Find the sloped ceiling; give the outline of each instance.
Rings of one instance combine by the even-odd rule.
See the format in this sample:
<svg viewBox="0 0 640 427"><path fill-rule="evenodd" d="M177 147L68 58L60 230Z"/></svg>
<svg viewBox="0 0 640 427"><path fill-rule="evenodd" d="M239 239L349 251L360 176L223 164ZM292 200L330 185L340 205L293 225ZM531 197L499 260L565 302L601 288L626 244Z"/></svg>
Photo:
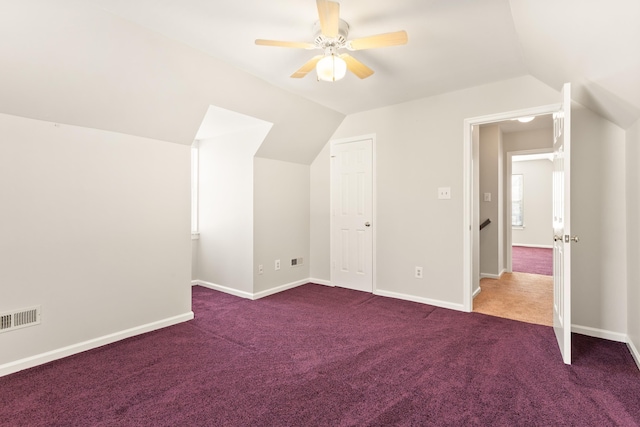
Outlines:
<svg viewBox="0 0 640 427"><path fill-rule="evenodd" d="M594 0L533 0L523 1L511 0L513 20L528 72L551 87L559 89L565 81L573 84L572 98L625 129L632 125L640 116L640 0L616 0L612 1Z"/></svg>
<svg viewBox="0 0 640 427"><path fill-rule="evenodd" d="M241 1L179 0L88 0L94 4L141 25L202 50L282 88L337 111L346 114L523 75L530 74L558 91L566 81L572 81L576 100L626 129L640 116L640 1L634 0L340 0L341 16L350 24L350 38L405 29L409 35L409 45L353 53L377 72L362 82L352 75L337 83L318 82L312 74L301 80L288 78L290 74L318 51L312 51L254 46L254 38L265 38L281 40L308 41L312 39L312 24L318 19L315 0L245 0Z"/></svg>
<svg viewBox="0 0 640 427"><path fill-rule="evenodd" d="M0 112L24 117L101 129L189 145L194 139L210 105L247 115L274 124L257 154L263 157L306 164L311 162L344 118L342 114L275 86L196 49L130 22L86 3L72 0L0 0Z"/></svg>
<svg viewBox="0 0 640 427"><path fill-rule="evenodd" d="M317 12L315 0L0 0L0 112L111 130L187 144L191 142L210 104L275 123L258 155L308 164L347 114L529 74L558 91L566 80L573 83L574 99L625 129L640 118L640 0L341 0L341 17L350 24L350 39L403 29L409 33L409 44L352 53L376 72L365 81L350 75L336 83L317 82L313 73L301 80L287 77L318 51L255 46L255 38L310 41Z"/></svg>

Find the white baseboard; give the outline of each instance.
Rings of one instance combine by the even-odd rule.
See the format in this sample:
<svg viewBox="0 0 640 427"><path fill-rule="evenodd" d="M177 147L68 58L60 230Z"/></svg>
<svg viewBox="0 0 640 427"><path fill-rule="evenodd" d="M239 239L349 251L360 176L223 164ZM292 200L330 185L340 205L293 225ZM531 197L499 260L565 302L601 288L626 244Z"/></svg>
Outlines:
<svg viewBox="0 0 640 427"><path fill-rule="evenodd" d="M313 279L305 279L281 285L262 291L255 293L248 292L200 280L196 280L192 281L192 285L197 285L247 299L256 300L271 295L290 289L309 283Z"/></svg>
<svg viewBox="0 0 640 427"><path fill-rule="evenodd" d="M464 311L464 307L463 304L458 304L437 300L426 298L419 297L411 295L381 290L377 290L373 292L376 295L394 298L404 300L421 303L454 310L459 311Z"/></svg>
<svg viewBox="0 0 640 427"><path fill-rule="evenodd" d="M484 273L480 273L480 278L487 278L499 280L505 271L503 270L500 274L496 275L494 274Z"/></svg>
<svg viewBox="0 0 640 427"><path fill-rule="evenodd" d="M546 245L528 244L512 244L512 246L523 247L538 248L553 249L553 245Z"/></svg>
<svg viewBox="0 0 640 427"><path fill-rule="evenodd" d="M0 377L56 360L112 343L131 337L184 322L188 321L194 318L194 313L190 311L183 314L110 334L75 344L7 363L0 366Z"/></svg>
<svg viewBox="0 0 640 427"><path fill-rule="evenodd" d="M282 285L262 291L253 294L253 299L259 299L271 295L290 289L309 283L310 279L301 280Z"/></svg>
<svg viewBox="0 0 640 427"><path fill-rule="evenodd" d="M316 284L332 287L334 287L336 286L332 284L330 280L319 279L315 278L308 278L309 282Z"/></svg>
<svg viewBox="0 0 640 427"><path fill-rule="evenodd" d="M580 334L597 338L607 339L613 341L627 343L627 335L623 333L619 333L600 329L573 324L572 323L571 331L574 333Z"/></svg>
<svg viewBox="0 0 640 427"><path fill-rule="evenodd" d="M253 293L243 291L233 288L228 287L205 281L199 280L195 280L191 282L193 284L225 293L243 298L249 299L253 299Z"/></svg>
<svg viewBox="0 0 640 427"><path fill-rule="evenodd" d="M475 299L476 296L480 294L481 290L481 289L479 286L478 289L475 290L472 295L472 299Z"/></svg>
<svg viewBox="0 0 640 427"><path fill-rule="evenodd" d="M630 352L634 359L639 369L640 369L640 352L639 352L637 347L636 347L631 339L627 339L627 345L630 351Z"/></svg>

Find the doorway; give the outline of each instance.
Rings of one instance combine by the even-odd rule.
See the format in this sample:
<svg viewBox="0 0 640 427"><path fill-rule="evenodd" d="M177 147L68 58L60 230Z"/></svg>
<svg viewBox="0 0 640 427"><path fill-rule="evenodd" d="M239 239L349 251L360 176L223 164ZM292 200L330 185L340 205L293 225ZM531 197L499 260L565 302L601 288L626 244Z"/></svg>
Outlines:
<svg viewBox="0 0 640 427"><path fill-rule="evenodd" d="M554 161L553 184L554 273L553 278L553 328L564 363L571 364L571 242L578 242L578 236L571 236L570 205L571 127L571 83L565 83L561 90L558 104L468 119L464 119L463 158L463 209L465 213L463 219L463 306L466 311L473 311L473 297L479 290L479 275L477 270L479 254L479 225L477 204L479 199L478 174L478 163L479 133L473 128L485 123L496 123L504 120L553 114L553 143Z"/></svg>
<svg viewBox="0 0 640 427"><path fill-rule="evenodd" d="M463 262L465 266L463 273L463 304L465 311L471 312L473 308L473 297L479 293L480 287L480 264L479 259L480 243L480 231L479 202L480 198L479 175L479 126L504 122L510 122L519 118L544 116L555 113L561 108L561 103L533 108L520 110L473 118L464 121L464 191L463 206L465 214L463 225L465 232L463 248ZM509 263L511 259L510 251L507 251L506 266L510 267ZM510 218L510 209L508 209L506 217ZM510 238L508 229L506 234Z"/></svg>
<svg viewBox="0 0 640 427"><path fill-rule="evenodd" d="M479 234L480 280L480 292L473 302L473 311L504 318L549 326L553 326L553 234L552 225L553 121L551 115L542 115L529 119L526 124L513 120L480 125L479 140L479 196L478 205L480 221L488 217L493 221Z"/></svg>

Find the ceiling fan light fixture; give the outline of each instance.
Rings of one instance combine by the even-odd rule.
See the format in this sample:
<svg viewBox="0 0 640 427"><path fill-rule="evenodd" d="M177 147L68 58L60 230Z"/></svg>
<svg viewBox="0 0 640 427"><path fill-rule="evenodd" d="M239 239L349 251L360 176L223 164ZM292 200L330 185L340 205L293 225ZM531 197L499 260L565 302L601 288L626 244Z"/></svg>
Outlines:
<svg viewBox="0 0 640 427"><path fill-rule="evenodd" d="M332 53L327 55L319 61L316 66L317 75L319 80L328 81L332 81L330 82L341 80L346 75L347 65L344 60L335 54Z"/></svg>
<svg viewBox="0 0 640 427"><path fill-rule="evenodd" d="M521 117L517 119L518 121L522 123L526 123L530 122L535 119L535 116L529 116L527 117Z"/></svg>

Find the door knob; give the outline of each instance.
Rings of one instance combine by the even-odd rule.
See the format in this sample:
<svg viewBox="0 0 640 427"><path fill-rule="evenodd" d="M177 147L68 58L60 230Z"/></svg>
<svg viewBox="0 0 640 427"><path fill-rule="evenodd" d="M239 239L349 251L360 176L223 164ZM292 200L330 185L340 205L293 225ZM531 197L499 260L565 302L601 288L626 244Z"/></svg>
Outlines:
<svg viewBox="0 0 640 427"><path fill-rule="evenodd" d="M562 236L554 235L554 241L562 241L563 239L563 237Z"/></svg>
<svg viewBox="0 0 640 427"><path fill-rule="evenodd" d="M571 237L570 240L577 243L578 241L579 243L579 236L576 235L576 236Z"/></svg>
<svg viewBox="0 0 640 427"><path fill-rule="evenodd" d="M365 222L365 224L363 224L367 227L370 227L371 226L370 222Z"/></svg>

